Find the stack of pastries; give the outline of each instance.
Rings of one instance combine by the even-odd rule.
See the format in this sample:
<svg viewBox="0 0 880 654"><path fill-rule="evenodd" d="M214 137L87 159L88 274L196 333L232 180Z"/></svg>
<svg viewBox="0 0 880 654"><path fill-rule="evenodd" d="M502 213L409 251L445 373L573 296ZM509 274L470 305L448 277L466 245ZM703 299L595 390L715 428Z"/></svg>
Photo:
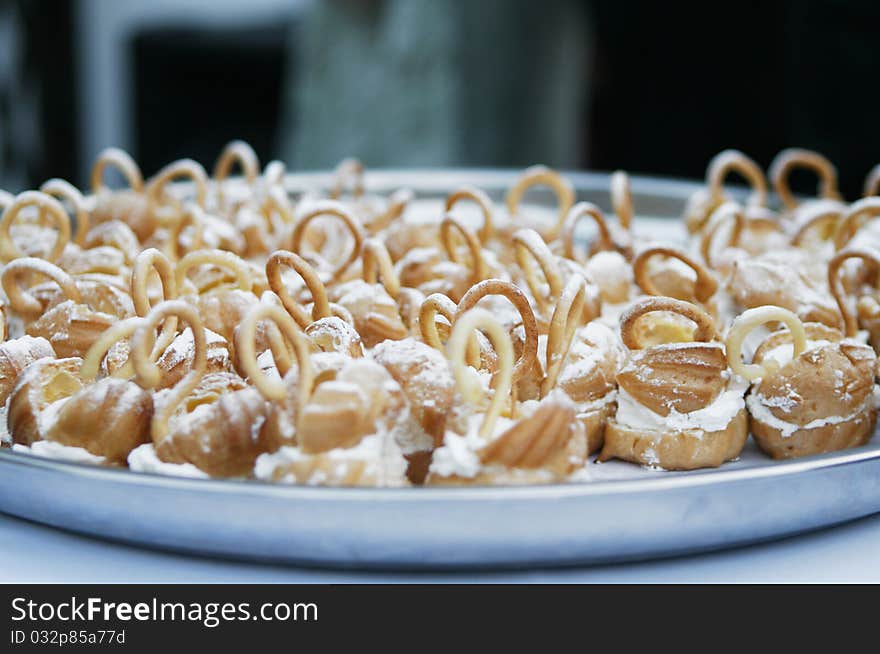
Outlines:
<svg viewBox="0 0 880 654"><path fill-rule="evenodd" d="M368 191L360 162L343 160L325 185L294 194L285 187L285 166L276 160L263 167L248 144L234 140L222 151L210 175L195 160L174 161L147 180L127 153L109 148L95 162L88 193L58 178L15 196L0 191L0 342L0 402L3 446L19 453L160 474L333 486L540 484L581 478L587 466L613 458L667 471L714 467L738 457L750 436L773 459L806 456L862 445L872 437L877 415L877 349L880 345L880 220L880 166L867 176L864 198L849 204L839 197L835 167L815 151L785 150L765 172L742 152L724 151L709 163L705 184L688 201L683 217L686 242L657 242L643 236L625 172L610 177L611 216L590 202L578 202L571 182L543 165L524 170L499 204L474 185L456 188L443 199L419 198L406 187L386 195ZM818 197L801 199L788 188L791 172L802 168L817 174ZM551 208L525 201L532 187L546 187L557 199ZM751 193L739 195L724 184L732 173L746 179ZM108 186L108 172L125 183Z"/></svg>

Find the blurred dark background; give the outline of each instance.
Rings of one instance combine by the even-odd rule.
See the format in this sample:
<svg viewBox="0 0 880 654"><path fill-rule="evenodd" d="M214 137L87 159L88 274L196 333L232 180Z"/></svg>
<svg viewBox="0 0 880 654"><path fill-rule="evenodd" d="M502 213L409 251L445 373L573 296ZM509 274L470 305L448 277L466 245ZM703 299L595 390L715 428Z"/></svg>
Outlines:
<svg viewBox="0 0 880 654"><path fill-rule="evenodd" d="M110 144L128 148L148 175L175 157L190 156L210 165L225 142L234 137L250 141L264 161L277 156L298 169L326 168L348 154L361 157L368 166L521 166L538 162L559 167L614 169L701 178L710 157L723 148L736 146L765 166L782 147L797 146L820 150L839 166L843 193L857 197L866 172L880 160L880 137L874 128L880 96L876 80L876 26L880 17L880 2L864 0L704 3L703 10L637 0L481 0L125 0L0 0L0 187L16 192L55 175L83 183L94 154Z"/></svg>

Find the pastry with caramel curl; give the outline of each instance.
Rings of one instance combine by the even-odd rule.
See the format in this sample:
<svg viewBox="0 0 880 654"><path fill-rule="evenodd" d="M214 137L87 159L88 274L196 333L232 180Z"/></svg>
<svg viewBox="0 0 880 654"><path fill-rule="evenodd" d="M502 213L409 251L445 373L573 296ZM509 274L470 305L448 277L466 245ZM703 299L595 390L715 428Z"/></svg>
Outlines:
<svg viewBox="0 0 880 654"><path fill-rule="evenodd" d="M617 375L618 393L616 415L609 420L605 430L605 441L599 461L617 458L663 469L686 470L718 466L724 462L738 457L748 437L747 419L744 398L747 385L728 368L724 347L711 317L696 305L669 298L649 297L636 302L621 318L621 339L629 351L629 359ZM690 339L644 346L635 327L639 321L666 321L668 313L685 318L694 325Z"/></svg>
<svg viewBox="0 0 880 654"><path fill-rule="evenodd" d="M747 399L750 428L758 446L773 458L792 458L835 451L864 444L871 438L876 421L875 388L876 355L870 346L844 336L839 330L815 323L803 324L795 314L779 307L767 306L746 311L736 319L727 336L727 351L732 370L753 383ZM742 342L754 328L768 323L785 325L788 329L777 331L768 336L754 354L753 363L747 364L742 360Z"/></svg>

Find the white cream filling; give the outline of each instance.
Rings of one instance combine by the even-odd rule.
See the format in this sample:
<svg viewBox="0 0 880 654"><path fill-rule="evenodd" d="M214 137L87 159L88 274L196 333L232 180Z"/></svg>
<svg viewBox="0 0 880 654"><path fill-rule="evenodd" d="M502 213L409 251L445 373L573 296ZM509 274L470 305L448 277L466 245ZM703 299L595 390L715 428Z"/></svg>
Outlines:
<svg viewBox="0 0 880 654"><path fill-rule="evenodd" d="M705 432L712 432L724 430L739 412L745 408L744 394L750 383L734 374L726 387L712 403L701 409L686 413L681 413L672 408L666 417L656 413L638 402L623 388L619 389L617 397L618 407L615 422L629 428L656 431L663 434L689 430L701 430Z"/></svg>
<svg viewBox="0 0 880 654"><path fill-rule="evenodd" d="M197 478L209 478L209 475L191 463L170 463L163 461L157 456L153 444L147 443L139 446L130 452L128 459L129 468L136 472L157 474L180 477Z"/></svg>
<svg viewBox="0 0 880 654"><path fill-rule="evenodd" d="M803 425L794 424L778 418L770 409L770 399L763 397L758 389L754 391L747 397L746 402L750 413L753 418L770 427L779 430L782 438L789 438L796 432L800 430L810 430L819 428L829 425L834 425L844 423L854 419L869 406L876 407L880 399L880 387L875 385L874 390L867 400L852 413L846 416L831 416L815 419Z"/></svg>
<svg viewBox="0 0 880 654"><path fill-rule="evenodd" d="M13 442L11 435L9 434L7 422L8 408L8 399L7 402L3 407L0 407L0 442L10 444Z"/></svg>
<svg viewBox="0 0 880 654"><path fill-rule="evenodd" d="M467 434L461 435L449 430L445 432L443 445L434 451L429 472L442 477L458 476L468 478L474 478L479 472L483 465L477 452L491 442L492 438L496 437L512 426L516 422L500 416L495 425L493 437L488 439L479 435L479 428L484 417L483 413L475 413L467 417Z"/></svg>
<svg viewBox="0 0 880 654"><path fill-rule="evenodd" d="M574 403L577 413L577 418L584 418L594 414L604 409L609 404L617 400L618 396L618 390L612 390L602 397L596 400L589 402Z"/></svg>
<svg viewBox="0 0 880 654"><path fill-rule="evenodd" d="M43 440L34 442L31 446L13 444L11 449L15 452L63 461L99 465L104 465L108 462L104 457L93 454L84 448L64 445L53 441Z"/></svg>
<svg viewBox="0 0 880 654"><path fill-rule="evenodd" d="M375 476L378 486L402 486L407 484L406 475L407 463L395 441L386 434L375 434L364 437L354 448L337 448L317 454L304 453L298 446L284 446L275 452L261 454L255 461L254 474L257 479L268 481L275 481L274 474L277 470L292 464L313 462L319 456L330 464L334 477L343 478L347 473L348 467L354 463L367 463L364 476ZM328 480L326 471L317 468L307 479L297 479L291 474L284 476L280 481L316 486L325 485Z"/></svg>
<svg viewBox="0 0 880 654"><path fill-rule="evenodd" d="M446 431L442 446L434 450L429 472L442 477L456 476L473 479L481 470L490 471L511 471L505 466L484 466L478 454L480 450L520 421L533 415L543 402L548 400L574 407L578 410L585 406L601 408L602 403L609 401L606 397L587 405L577 405L561 390L553 389L544 400L526 400L519 405L519 414L516 420L501 416L497 419L490 437L486 438L479 434L479 429L484 417L484 413L474 413L466 417L466 433L462 435L450 430ZM527 473L533 477L538 472L531 470ZM553 477L552 473L548 473L549 477Z"/></svg>

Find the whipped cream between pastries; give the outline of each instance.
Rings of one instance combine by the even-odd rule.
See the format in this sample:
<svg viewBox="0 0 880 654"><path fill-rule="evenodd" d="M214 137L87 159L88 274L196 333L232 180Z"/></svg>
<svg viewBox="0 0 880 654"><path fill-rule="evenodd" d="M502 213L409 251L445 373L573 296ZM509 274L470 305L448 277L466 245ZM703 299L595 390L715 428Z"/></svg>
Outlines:
<svg viewBox="0 0 880 654"><path fill-rule="evenodd" d="M33 442L31 446L13 444L11 449L15 452L30 454L36 456L76 463L83 463L97 465L101 465L107 462L104 457L96 455L81 447L63 445L54 441L42 440Z"/></svg>
<svg viewBox="0 0 880 654"><path fill-rule="evenodd" d="M729 371L721 374L727 378L727 386L712 403L703 408L687 413L681 413L672 408L667 416L659 415L638 402L623 388L618 388L616 422L626 427L656 431L662 434L672 434L676 431L693 430L711 432L724 430L739 412L745 408L744 394L750 385L747 381Z"/></svg>
<svg viewBox="0 0 880 654"><path fill-rule="evenodd" d="M262 454L256 460L254 468L255 478L267 481L277 481L317 486L326 485L329 474L338 479L344 479L351 464L365 464L361 477L376 479L376 485L386 487L407 485L406 478L407 463L396 444L387 434L377 433L364 437L356 446L349 448L337 448L316 454L304 453L300 448L292 446L283 446L275 452ZM290 464L303 463L308 464L317 457L321 457L329 466L329 472L317 467L306 479L296 478L291 472L277 479L276 470L285 468Z"/></svg>
<svg viewBox="0 0 880 654"><path fill-rule="evenodd" d="M774 400L760 396L760 392L750 394L746 400L747 405L752 417L771 427L779 430L783 438L790 438L796 431L814 429L830 425L845 423L858 417L868 405L880 409L880 388L875 384L874 391L867 401L857 408L852 414L844 416L831 416L815 419L804 425L799 425L782 420L772 413L767 406ZM780 406L779 402L773 406Z"/></svg>
<svg viewBox="0 0 880 654"><path fill-rule="evenodd" d="M128 466L132 471L181 477L209 479L209 475L190 463L170 463L160 460L152 443L147 443L137 447L128 455Z"/></svg>
<svg viewBox="0 0 880 654"><path fill-rule="evenodd" d="M450 430L446 431L442 446L434 450L429 472L440 477L451 477L474 478L481 472L503 471L505 476L513 482L520 476L534 480L538 476L545 476L548 482L556 478L552 471L532 468L526 469L484 464L478 452L522 420L531 417L541 405L541 400L528 400L521 403L516 420L502 416L498 417L490 437L486 438L479 435L479 429L483 419L483 414L475 413L459 418L458 422L464 422L464 435ZM544 400L577 407L561 390L553 390Z"/></svg>

